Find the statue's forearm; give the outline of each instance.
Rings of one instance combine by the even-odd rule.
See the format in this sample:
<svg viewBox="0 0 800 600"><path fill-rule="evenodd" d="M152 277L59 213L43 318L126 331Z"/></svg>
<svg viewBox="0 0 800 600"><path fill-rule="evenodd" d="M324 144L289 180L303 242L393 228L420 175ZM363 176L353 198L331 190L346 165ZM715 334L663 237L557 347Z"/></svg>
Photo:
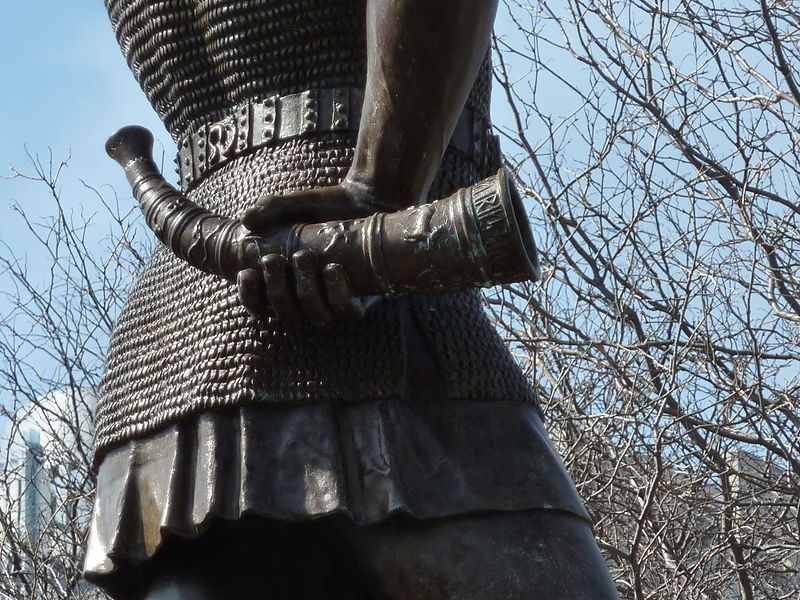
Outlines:
<svg viewBox="0 0 800 600"><path fill-rule="evenodd" d="M382 202L401 208L411 203L422 201L427 193L486 51L497 7L497 0L367 0L368 73L364 107L354 163L348 179L369 188Z"/></svg>

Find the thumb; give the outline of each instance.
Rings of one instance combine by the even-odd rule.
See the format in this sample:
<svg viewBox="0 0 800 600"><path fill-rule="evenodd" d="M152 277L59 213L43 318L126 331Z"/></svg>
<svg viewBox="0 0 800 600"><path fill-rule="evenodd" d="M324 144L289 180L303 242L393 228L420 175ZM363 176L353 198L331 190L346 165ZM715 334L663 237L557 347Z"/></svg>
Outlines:
<svg viewBox="0 0 800 600"><path fill-rule="evenodd" d="M302 221L305 212L298 198L292 198L288 196L281 196L265 195L258 199L254 205L241 213L240 219L244 226L252 231L261 230L267 227L288 222Z"/></svg>
<svg viewBox="0 0 800 600"><path fill-rule="evenodd" d="M331 188L318 188L310 190L293 192L286 195L265 195L258 199L254 205L243 212L240 217L241 222L252 231L262 230L267 227L289 223L316 223L364 216L371 213L370 209L359 206L354 207L351 199L338 187Z"/></svg>

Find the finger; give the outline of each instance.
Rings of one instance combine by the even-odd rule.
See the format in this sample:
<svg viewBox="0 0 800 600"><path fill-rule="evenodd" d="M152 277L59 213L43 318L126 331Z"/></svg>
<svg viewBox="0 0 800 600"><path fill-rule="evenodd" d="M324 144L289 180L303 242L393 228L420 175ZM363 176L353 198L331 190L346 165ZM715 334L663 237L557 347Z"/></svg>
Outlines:
<svg viewBox="0 0 800 600"><path fill-rule="evenodd" d="M297 327L303 323L302 314L293 291L293 287L286 260L281 254L269 254L261 259L260 263L266 288L266 296L277 318L288 327Z"/></svg>
<svg viewBox="0 0 800 600"><path fill-rule="evenodd" d="M243 211L240 216L241 222L252 231L257 231L276 224L300 222L315 222L319 208L319 199L309 192L297 192L286 195L266 195L259 198L253 206Z"/></svg>
<svg viewBox="0 0 800 600"><path fill-rule="evenodd" d="M333 320L333 315L326 303L323 296L318 265L316 257L310 250L301 250L294 253L292 257L294 272L296 296L299 300L306 318L315 325L323 325Z"/></svg>
<svg viewBox="0 0 800 600"><path fill-rule="evenodd" d="M276 222L277 218L282 211L285 204L281 197L277 197L270 195L265 195L258 199L253 206L243 211L240 216L240 220L246 227L252 231L260 230Z"/></svg>
<svg viewBox="0 0 800 600"><path fill-rule="evenodd" d="M298 222L315 223L348 218L354 218L371 214L373 210L348 196L348 192L340 186L327 187L293 192L285 195L265 195L258 199L254 205L241 213L240 220L250 231L257 231L273 225Z"/></svg>
<svg viewBox="0 0 800 600"><path fill-rule="evenodd" d="M345 269L341 264L331 263L325 266L323 270L323 277L328 303L334 314L338 317L354 319L358 319L365 313L360 300L353 295Z"/></svg>
<svg viewBox="0 0 800 600"><path fill-rule="evenodd" d="M237 275L237 289L240 301L249 314L254 318L262 318L265 314L267 310L266 293L264 283L260 274L255 269L243 269Z"/></svg>

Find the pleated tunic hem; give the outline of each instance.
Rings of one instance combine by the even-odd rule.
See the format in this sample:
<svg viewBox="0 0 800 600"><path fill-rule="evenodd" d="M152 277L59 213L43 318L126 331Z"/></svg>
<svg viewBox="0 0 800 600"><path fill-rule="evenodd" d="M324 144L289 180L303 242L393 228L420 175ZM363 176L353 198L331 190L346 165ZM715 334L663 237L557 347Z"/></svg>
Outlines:
<svg viewBox="0 0 800 600"><path fill-rule="evenodd" d="M521 403L440 399L434 402L424 397L341 405L319 404L281 407L242 406L230 411L214 411L169 427L144 440L135 440L110 452L101 463L85 566L86 578L102 586L112 580L118 571L134 569L153 556L170 537L200 538L214 519L233 521L253 517L301 522L333 515L344 515L361 525L375 524L400 514L425 520L484 511L515 511L536 508L562 510L588 519L587 513L533 406Z"/></svg>

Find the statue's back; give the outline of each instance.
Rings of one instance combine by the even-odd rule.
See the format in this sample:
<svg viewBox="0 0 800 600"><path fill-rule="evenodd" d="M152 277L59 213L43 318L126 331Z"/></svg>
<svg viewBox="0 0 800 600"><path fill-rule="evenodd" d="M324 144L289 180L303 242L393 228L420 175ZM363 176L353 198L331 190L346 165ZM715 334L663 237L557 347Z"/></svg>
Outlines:
<svg viewBox="0 0 800 600"><path fill-rule="evenodd" d="M175 139L221 117L226 109L241 103L275 94L283 95L301 92L314 88L363 88L365 75L364 0L247 0L234 2L223 0L106 0L106 5L123 52L138 81Z"/></svg>
<svg viewBox="0 0 800 600"><path fill-rule="evenodd" d="M492 544L508 542L503 555L517 558L492 571L498 585L513 585L529 557L529 509L546 508L572 514L570 527L592 548L585 509L544 432L531 386L485 316L477 291L383 299L360 320L288 330L276 317L252 318L240 304L234 285L190 266L159 245L132 291L112 336L96 417L97 494L86 562L86 577L126 599L155 563L172 575L172 558L198 555L191 577L210 576L231 595L226 583L240 576L262 593L260 579L304 579L268 566L280 542L300 532L313 538L338 522L371 559L380 557L361 536L365 531L399 533L390 526L405 519L434 525L448 516L463 522L445 535L434 534L426 551L434 569L467 585L487 573L482 564L497 563ZM119 41L132 71L178 145L178 169L183 192L193 203L234 218L263 195L338 185L349 171L356 147L359 105L366 84L365 0L105 0ZM490 64L485 60L429 194L440 199L497 171L498 148L489 143ZM463 543L475 550L476 569L443 557ZM227 572L215 557L230 554L257 566L246 573L235 564ZM209 525L225 523L235 530L224 543L208 536ZM295 541L289 560L304 566L305 555ZM261 537L251 546L239 546L240 535ZM431 597L420 578L415 598ZM406 553L405 569L414 567L416 556ZM353 557L328 555L329 563ZM558 581L529 569L531 576ZM495 519L470 517L493 512Z"/></svg>
<svg viewBox="0 0 800 600"><path fill-rule="evenodd" d="M161 246L133 291L115 330L102 387L97 419L97 459L112 447L208 409L255 403L347 402L405 397L408 383L408 328L420 326L423 339L432 349L449 397L533 401L532 391L482 312L476 292L388 300L358 322L291 332L275 319L254 320L239 306L232 285L187 266ZM224 1L107 0L107 4L120 44L132 71L179 146L178 168L185 193L191 200L226 216L236 216L264 193L274 194L340 183L352 162L365 77L364 0ZM447 150L430 196L441 198L496 171L498 157L488 144L490 68L487 58L470 95L457 136L461 143ZM232 124L230 147L215 131L220 123ZM344 103L347 120L339 126L334 115L337 103ZM314 113L314 127L305 130L308 111ZM463 142L478 131L482 144Z"/></svg>

